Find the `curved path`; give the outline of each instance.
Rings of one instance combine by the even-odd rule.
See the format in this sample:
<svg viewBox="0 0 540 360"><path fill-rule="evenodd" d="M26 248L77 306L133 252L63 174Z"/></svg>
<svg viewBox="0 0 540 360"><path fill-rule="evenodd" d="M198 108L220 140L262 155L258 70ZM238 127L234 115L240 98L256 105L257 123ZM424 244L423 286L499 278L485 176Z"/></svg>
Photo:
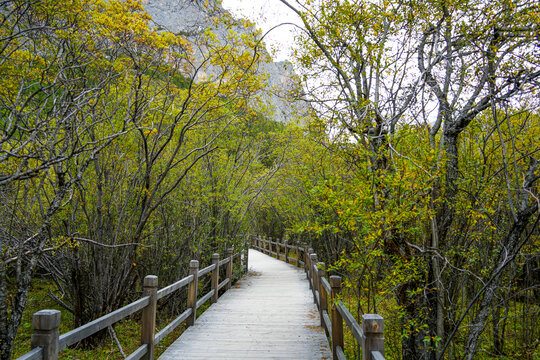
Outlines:
<svg viewBox="0 0 540 360"><path fill-rule="evenodd" d="M249 249L249 272L235 285L197 319L195 325L188 328L161 356L159 360L198 359L331 359L331 354L326 337L320 326L319 314L316 307L303 270L254 250Z"/></svg>

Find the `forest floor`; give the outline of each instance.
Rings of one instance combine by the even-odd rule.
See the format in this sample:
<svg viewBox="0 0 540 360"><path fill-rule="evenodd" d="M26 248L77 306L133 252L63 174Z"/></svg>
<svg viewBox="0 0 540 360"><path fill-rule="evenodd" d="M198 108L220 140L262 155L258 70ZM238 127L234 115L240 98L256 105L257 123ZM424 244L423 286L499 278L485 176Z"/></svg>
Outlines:
<svg viewBox="0 0 540 360"><path fill-rule="evenodd" d="M74 328L73 321L73 315L55 302L49 294L49 290L55 288L54 284L50 280L42 279L34 279L31 290L29 293L27 304L21 324L18 330L13 353L12 358L15 359L31 350L32 320L32 314L40 310L47 309L55 309L61 311L61 324L59 330L60 334L66 333ZM78 346L62 350L58 356L62 359L95 360L109 360L124 359L114 339L108 334L99 346L91 349ZM114 325L114 330L125 354L128 355L137 349L140 345L141 334L140 333L140 322L132 318L127 318L119 322ZM159 343L156 347L156 358L160 356L163 351L180 336L185 329L184 325L181 325ZM163 319L167 322L172 321L172 319Z"/></svg>

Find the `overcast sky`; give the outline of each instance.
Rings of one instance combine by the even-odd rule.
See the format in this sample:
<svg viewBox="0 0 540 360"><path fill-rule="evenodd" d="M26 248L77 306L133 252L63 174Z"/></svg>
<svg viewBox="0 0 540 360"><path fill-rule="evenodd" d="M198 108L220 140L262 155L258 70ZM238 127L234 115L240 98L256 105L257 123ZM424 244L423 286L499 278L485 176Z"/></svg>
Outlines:
<svg viewBox="0 0 540 360"><path fill-rule="evenodd" d="M222 6L235 15L247 18L255 23L260 30L264 33L273 27L282 23L290 22L300 24L300 19L288 8L278 0L223 0ZM294 26L288 25L283 25L273 30L265 38L265 42L269 51L273 54L274 61L280 61L290 59L291 57L292 46L294 41Z"/></svg>

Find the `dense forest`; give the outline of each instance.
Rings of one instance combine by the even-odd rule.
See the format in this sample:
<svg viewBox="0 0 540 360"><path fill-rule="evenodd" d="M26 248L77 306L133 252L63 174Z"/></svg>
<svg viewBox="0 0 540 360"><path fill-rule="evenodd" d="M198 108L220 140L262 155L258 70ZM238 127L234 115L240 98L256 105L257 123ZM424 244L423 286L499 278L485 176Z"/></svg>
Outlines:
<svg viewBox="0 0 540 360"><path fill-rule="evenodd" d="M165 285L185 275L190 258L209 264L211 253L242 245L251 233L310 244L331 273L344 277L343 300L354 314L377 313L384 316L387 359L540 359L540 187L540 4L527 0L404 1L398 0L280 1L301 19L294 58L298 88L288 94L291 101L309 101L308 111L284 123L272 120L273 107L265 94L272 92L261 69L271 58L264 48L263 37L247 20L234 19L215 2L197 1L203 9L215 7L214 25L193 34L174 33L155 26L140 0L0 0L0 359L10 359L17 351L17 338L27 325L28 301L37 280L47 283L47 296L72 318L72 329L126 304L140 295L142 278L153 273ZM103 335L86 346L91 349L105 342ZM215 35L217 27L230 29L222 36ZM348 348L351 359L358 349Z"/></svg>

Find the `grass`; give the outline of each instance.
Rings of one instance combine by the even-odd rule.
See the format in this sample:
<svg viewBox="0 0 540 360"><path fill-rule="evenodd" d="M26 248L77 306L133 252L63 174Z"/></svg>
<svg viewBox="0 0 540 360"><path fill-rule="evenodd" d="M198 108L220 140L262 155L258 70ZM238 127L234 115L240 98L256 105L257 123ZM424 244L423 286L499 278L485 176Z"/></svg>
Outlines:
<svg viewBox="0 0 540 360"><path fill-rule="evenodd" d="M42 309L53 309L61 311L61 324L59 329L60 335L74 329L72 314L59 306L49 295L49 291L55 289L54 283L46 279L34 279L30 290L26 308L16 336L12 358L17 358L31 350L32 320L32 314ZM59 359L96 360L119 360L123 357L116 343L111 336L107 337L100 346L92 349L83 348L76 346L60 351ZM132 316L114 324L114 330L125 354L128 356L140 346L141 332L140 320L136 320L137 314ZM182 324L161 341L155 348L155 358L159 357L186 329L186 325ZM158 322L163 327L175 319L175 315L168 318L160 318ZM198 315L202 314L210 305L209 301L197 310ZM242 275L240 269L235 267L234 278L238 279Z"/></svg>

